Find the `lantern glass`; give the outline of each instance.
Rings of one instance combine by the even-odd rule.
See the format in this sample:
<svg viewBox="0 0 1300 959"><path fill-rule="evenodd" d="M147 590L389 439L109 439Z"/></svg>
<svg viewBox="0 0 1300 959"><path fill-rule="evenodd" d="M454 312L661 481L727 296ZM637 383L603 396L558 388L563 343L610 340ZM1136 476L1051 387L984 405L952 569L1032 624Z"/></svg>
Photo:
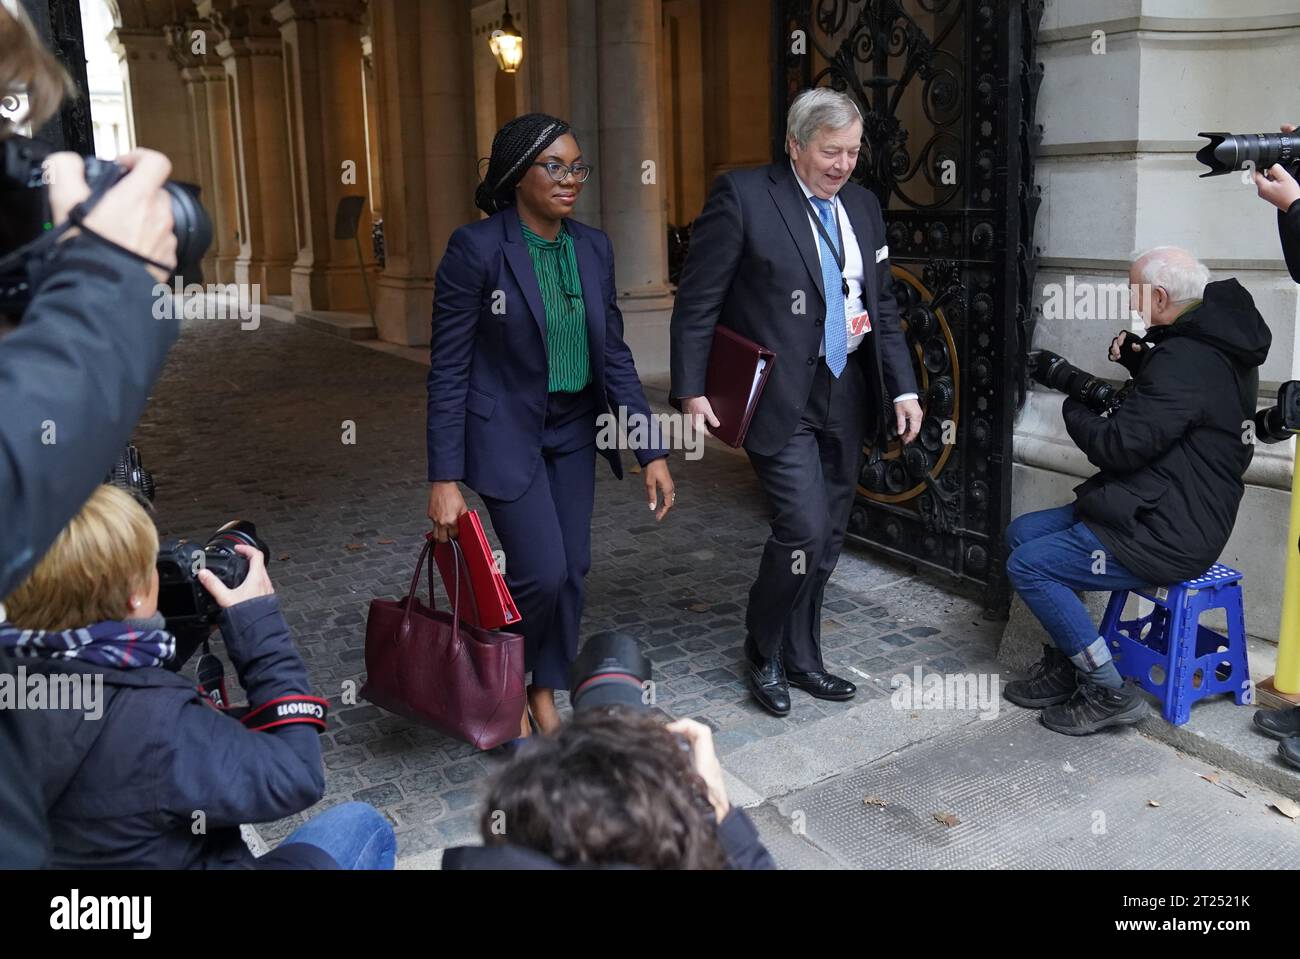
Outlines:
<svg viewBox="0 0 1300 959"><path fill-rule="evenodd" d="M491 35L490 41L490 48L500 67L506 74L513 74L518 70L523 58L523 38L508 21L502 29L494 30Z"/></svg>

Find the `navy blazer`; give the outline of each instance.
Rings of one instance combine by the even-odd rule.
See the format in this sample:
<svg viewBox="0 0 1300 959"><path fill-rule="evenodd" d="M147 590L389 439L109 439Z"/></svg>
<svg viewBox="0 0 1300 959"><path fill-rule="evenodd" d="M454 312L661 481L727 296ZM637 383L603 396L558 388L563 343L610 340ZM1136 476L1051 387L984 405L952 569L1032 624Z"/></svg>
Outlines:
<svg viewBox="0 0 1300 959"><path fill-rule="evenodd" d="M462 481L483 496L510 501L525 493L539 461L548 397L548 364L545 308L516 208L510 207L485 219L460 227L452 234L436 275L432 326L427 425L429 481ZM632 414L651 415L630 351L623 338L623 318L617 303L613 248L606 233L567 218L564 223L573 236L585 307L592 382L601 412L625 406L630 423ZM663 449L652 447L633 451L642 465L667 454ZM601 449L617 478L623 475L618 450Z"/></svg>

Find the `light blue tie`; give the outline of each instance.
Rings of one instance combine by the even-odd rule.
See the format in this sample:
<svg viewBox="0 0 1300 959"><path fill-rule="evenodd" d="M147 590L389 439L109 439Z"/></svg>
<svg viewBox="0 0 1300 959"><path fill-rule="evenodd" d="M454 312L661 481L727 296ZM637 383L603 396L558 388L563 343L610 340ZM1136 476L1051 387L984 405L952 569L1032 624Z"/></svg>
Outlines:
<svg viewBox="0 0 1300 959"><path fill-rule="evenodd" d="M824 332L825 360L832 374L838 379L847 364L847 337L844 299L842 294L843 278L837 263L835 252L827 241L827 236L818 231L821 256L822 275L827 307ZM834 235L836 229L833 202L813 195L813 201L828 235Z"/></svg>

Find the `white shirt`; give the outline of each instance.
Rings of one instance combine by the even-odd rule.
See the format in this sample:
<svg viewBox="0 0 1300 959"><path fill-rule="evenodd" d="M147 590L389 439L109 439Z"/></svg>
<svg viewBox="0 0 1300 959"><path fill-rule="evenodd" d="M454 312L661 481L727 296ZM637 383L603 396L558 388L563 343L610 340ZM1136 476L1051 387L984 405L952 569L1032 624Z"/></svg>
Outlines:
<svg viewBox="0 0 1300 959"><path fill-rule="evenodd" d="M839 224L841 241L844 248L844 266L843 275L848 285L848 295L845 302L844 313L846 320L860 314L866 310L863 298L865 279L865 267L861 249L851 223L838 194L831 202L834 215ZM812 209L806 207L810 229L813 236L814 248L818 251L819 263L822 253L821 234L812 218ZM847 352L852 353L860 346L867 334L863 333L855 336L849 335L847 342ZM791 161L791 168L800 187L811 201L815 193L801 180ZM895 398L895 403L908 399L918 399L917 393L905 393ZM825 337L824 333L818 355L825 357ZM837 291L827 290L827 297L835 295ZM833 240L837 239L833 230L829 231ZM871 317L873 328L877 318Z"/></svg>

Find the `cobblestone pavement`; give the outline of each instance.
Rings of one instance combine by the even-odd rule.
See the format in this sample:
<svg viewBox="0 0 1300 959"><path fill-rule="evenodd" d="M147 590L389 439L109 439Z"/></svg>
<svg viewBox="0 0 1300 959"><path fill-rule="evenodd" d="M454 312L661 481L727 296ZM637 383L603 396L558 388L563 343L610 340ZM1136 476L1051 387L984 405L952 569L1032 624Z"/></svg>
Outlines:
<svg viewBox="0 0 1300 959"><path fill-rule="evenodd" d="M332 702L331 731L323 737L328 793L315 811L352 799L374 803L396 824L402 859L475 838L479 790L497 760L365 703L343 704L344 684L364 680L364 624L371 597L395 597L405 590L425 532L424 366L299 327L263 319L260 329L243 332L236 323L188 321L135 438L158 482L157 517L162 535L201 539L230 518L252 519L270 546L272 578L316 688ZM714 727L721 753L851 708L798 695L790 719L770 718L749 701L740 674L745 598L766 533L759 492L745 458L712 445L698 461L673 460L680 505L661 526L648 517L637 476L620 484L600 462L584 635L616 625L641 637L656 668L658 705L670 714L696 717ZM850 547L827 591L824 636L828 664L859 682L859 701L889 696L888 676L920 666L955 672L992 656L1001 624L984 622L975 605L911 579L897 567L875 563ZM261 838L273 844L301 822L306 814L257 828ZM351 427L356 443L342 442Z"/></svg>

